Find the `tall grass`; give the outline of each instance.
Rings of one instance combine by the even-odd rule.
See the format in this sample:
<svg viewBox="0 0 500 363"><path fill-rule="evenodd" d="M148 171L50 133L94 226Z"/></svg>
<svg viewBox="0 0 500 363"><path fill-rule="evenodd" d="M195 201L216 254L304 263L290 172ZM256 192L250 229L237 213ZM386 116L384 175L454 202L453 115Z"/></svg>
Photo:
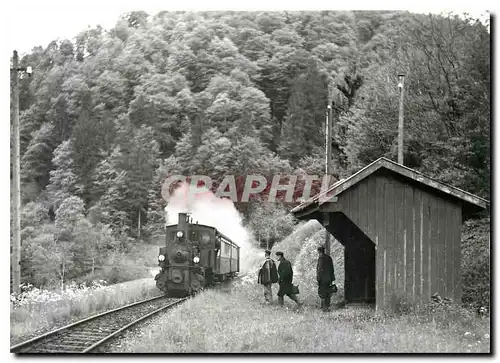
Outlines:
<svg viewBox="0 0 500 363"><path fill-rule="evenodd" d="M140 334L127 334L119 350L123 352L201 353L205 352L222 353L267 352L271 353L294 352L306 353L325 352L369 352L373 353L396 352L419 353L434 352L486 353L490 351L490 322L488 318L480 318L473 312L456 305L433 305L413 308L399 314L376 312L371 309L345 308L326 313L320 312L317 294L316 277L317 246L324 242L325 231L318 223L313 221L301 225L288 237L274 247L273 251L281 250L293 264L295 273L294 281L300 285L301 291L299 299L306 303L302 309L296 309L295 304L285 297L285 307L264 304L262 288L256 282L256 276L250 273L237 280L229 291L206 291L183 305L155 319L154 325L150 325ZM339 290L332 301L343 299L343 285L344 275L343 247L336 241L332 241L332 254ZM277 285L273 285L273 296L276 302Z"/></svg>
<svg viewBox="0 0 500 363"><path fill-rule="evenodd" d="M323 313L314 305L307 305L302 309L296 309L291 301L285 300L285 307L263 304L262 291L252 276L238 280L230 291L206 291L187 302L157 318L140 333L127 333L121 343L119 352L134 353L156 352L165 353L284 353L289 352L306 353L329 352L341 353L354 352L409 352L413 353L428 352L488 352L490 348L489 331L489 321L467 313L460 319L448 312L441 316L427 311L400 316L377 314L372 310L348 308ZM451 319L455 319L453 324L445 324Z"/></svg>
<svg viewBox="0 0 500 363"><path fill-rule="evenodd" d="M18 341L39 331L50 329L93 314L99 312L117 307L145 298L158 295L153 278L148 278L114 285L107 286L105 281L94 282L89 286L82 284L78 285L74 283L68 286L62 291L52 291L36 288L29 285L23 287L22 293L18 296L12 295L10 304L11 316L11 341Z"/></svg>

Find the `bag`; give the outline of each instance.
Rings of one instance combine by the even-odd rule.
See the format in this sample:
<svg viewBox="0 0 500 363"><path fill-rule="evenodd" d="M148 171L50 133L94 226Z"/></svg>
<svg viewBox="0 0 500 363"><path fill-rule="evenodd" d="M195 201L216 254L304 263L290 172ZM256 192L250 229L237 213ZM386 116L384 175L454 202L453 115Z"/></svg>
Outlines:
<svg viewBox="0 0 500 363"><path fill-rule="evenodd" d="M337 293L338 289L336 285L337 284L332 284L330 287L330 293Z"/></svg>
<svg viewBox="0 0 500 363"><path fill-rule="evenodd" d="M292 293L296 295L301 293L299 291L299 286L297 285L292 285Z"/></svg>

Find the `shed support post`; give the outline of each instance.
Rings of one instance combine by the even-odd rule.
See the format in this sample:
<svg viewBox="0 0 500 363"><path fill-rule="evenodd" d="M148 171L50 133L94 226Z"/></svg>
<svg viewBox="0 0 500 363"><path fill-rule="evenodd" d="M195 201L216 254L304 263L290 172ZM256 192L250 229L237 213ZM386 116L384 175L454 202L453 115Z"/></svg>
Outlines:
<svg viewBox="0 0 500 363"><path fill-rule="evenodd" d="M329 223L329 213L324 213L324 225L326 230L325 241L325 254L330 255L331 249L330 244L331 246L331 237L330 233L328 229Z"/></svg>

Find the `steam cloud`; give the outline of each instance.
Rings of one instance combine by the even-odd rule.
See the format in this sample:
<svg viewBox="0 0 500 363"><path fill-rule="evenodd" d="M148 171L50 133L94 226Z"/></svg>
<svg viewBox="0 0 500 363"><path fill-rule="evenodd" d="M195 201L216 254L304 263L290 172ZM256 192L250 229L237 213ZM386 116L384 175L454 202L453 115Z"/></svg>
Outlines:
<svg viewBox="0 0 500 363"><path fill-rule="evenodd" d="M240 247L240 273L244 273L253 272L263 258L263 253L252 244L252 236L244 227L242 221L242 217L235 207L231 200L216 197L215 194L206 188L198 187L193 187L186 183L182 183L172 194L165 209L167 225L178 224L178 213L190 213L194 223L202 224L214 227L228 237Z"/></svg>

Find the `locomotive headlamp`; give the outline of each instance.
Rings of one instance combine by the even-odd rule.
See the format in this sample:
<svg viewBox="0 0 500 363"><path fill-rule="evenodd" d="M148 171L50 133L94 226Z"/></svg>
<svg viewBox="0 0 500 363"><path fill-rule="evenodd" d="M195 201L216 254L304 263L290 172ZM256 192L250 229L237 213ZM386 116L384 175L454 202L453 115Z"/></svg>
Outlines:
<svg viewBox="0 0 500 363"><path fill-rule="evenodd" d="M160 261L164 261L165 260L165 256L163 255L159 255L158 260Z"/></svg>
<svg viewBox="0 0 500 363"><path fill-rule="evenodd" d="M183 236L183 232L182 231L178 231L177 233L177 237L180 238L184 237Z"/></svg>
<svg viewBox="0 0 500 363"><path fill-rule="evenodd" d="M199 263L200 259L198 256L196 256L193 258L193 262L195 263Z"/></svg>

